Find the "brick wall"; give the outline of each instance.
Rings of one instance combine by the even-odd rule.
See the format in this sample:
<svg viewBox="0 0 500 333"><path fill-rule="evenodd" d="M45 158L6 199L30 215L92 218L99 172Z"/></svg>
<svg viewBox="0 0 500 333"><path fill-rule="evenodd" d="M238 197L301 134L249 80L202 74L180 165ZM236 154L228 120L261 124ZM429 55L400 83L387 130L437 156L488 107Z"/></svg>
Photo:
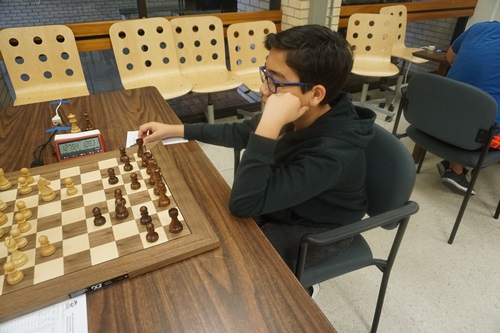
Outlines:
<svg viewBox="0 0 500 333"><path fill-rule="evenodd" d="M117 9L124 8L137 8L137 0L97 0L93 1L71 0L0 0L0 28L14 27L32 25L42 25L68 23L74 23L100 21L115 20L122 19ZM170 6L175 10L178 5L178 0L147 0L148 7L163 6ZM173 15L171 12L148 12L149 16L164 16ZM131 15L132 19L138 15Z"/></svg>

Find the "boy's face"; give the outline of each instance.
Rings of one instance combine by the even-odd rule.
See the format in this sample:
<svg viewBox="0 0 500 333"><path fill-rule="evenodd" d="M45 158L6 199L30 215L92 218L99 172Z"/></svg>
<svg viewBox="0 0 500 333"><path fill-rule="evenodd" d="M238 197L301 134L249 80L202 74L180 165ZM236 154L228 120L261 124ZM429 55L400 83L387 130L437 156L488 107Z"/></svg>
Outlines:
<svg viewBox="0 0 500 333"><path fill-rule="evenodd" d="M273 78L277 82L299 82L300 80L298 76L286 63L286 51L275 49L271 49L265 64L267 74ZM289 92L298 97L301 101L301 105L308 105L311 92L302 93L300 86L286 86L277 88L277 93ZM262 83L260 90L262 97L262 101L265 103L268 97L272 95L272 93L269 89L267 80Z"/></svg>

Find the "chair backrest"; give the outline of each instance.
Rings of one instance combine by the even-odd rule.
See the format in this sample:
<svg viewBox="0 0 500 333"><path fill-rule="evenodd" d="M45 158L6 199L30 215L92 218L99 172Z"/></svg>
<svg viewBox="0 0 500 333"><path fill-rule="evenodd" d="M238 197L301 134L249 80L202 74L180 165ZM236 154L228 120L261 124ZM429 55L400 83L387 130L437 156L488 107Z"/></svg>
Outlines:
<svg viewBox="0 0 500 333"><path fill-rule="evenodd" d="M181 72L186 73L196 73L204 69L208 68L212 69L217 68L222 68L226 69L226 58L223 25L221 20L217 17L213 16L200 16L195 18L189 17L175 18L170 21L172 26L174 38L176 43L178 60Z"/></svg>
<svg viewBox="0 0 500 333"><path fill-rule="evenodd" d="M366 157L367 169L366 180L369 204L367 214L371 216L380 214L402 206L408 202L414 187L416 175L415 168L415 163L408 149L393 135L388 131L375 123L374 128L375 135L366 149Z"/></svg>
<svg viewBox="0 0 500 333"><path fill-rule="evenodd" d="M392 31L395 35L393 47L405 47L405 40L407 25L407 10L406 6L402 5L395 5L393 6L387 6L380 9L379 13L382 14L391 15L395 18L394 25Z"/></svg>
<svg viewBox="0 0 500 333"><path fill-rule="evenodd" d="M124 88L130 89L144 86L144 82L149 82L149 85L154 85L155 80L165 80L171 75L180 74L175 44L171 24L167 19L159 17L119 21L111 25L109 32L115 57L121 80Z"/></svg>
<svg viewBox="0 0 500 333"><path fill-rule="evenodd" d="M89 95L75 39L72 30L62 25L48 25L17 28L7 28L0 31L0 47L11 82L15 92L16 98L14 105L18 105Z"/></svg>
<svg viewBox="0 0 500 333"><path fill-rule="evenodd" d="M394 19L391 15L379 14L357 13L350 16L348 23L346 38L354 50L354 62L353 71L354 73L358 62L370 62L377 65L384 64L391 64L391 56L393 41L393 35L389 30L394 28Z"/></svg>
<svg viewBox="0 0 500 333"><path fill-rule="evenodd" d="M404 107L404 115L407 121L421 131L438 139L458 147L469 150L476 150L481 148L484 144L475 141L479 129L488 130L494 123L498 109L496 101L486 92L471 85L438 75L426 73L417 73L411 77L405 94Z"/></svg>
<svg viewBox="0 0 500 333"><path fill-rule="evenodd" d="M227 30L227 37L231 71L241 76L245 84L254 91L258 91L261 83L259 70L259 66L264 65L269 52L264 45L265 37L271 33L276 33L276 27L273 21L264 20L251 22L235 23L230 25ZM244 75L248 75L247 79Z"/></svg>

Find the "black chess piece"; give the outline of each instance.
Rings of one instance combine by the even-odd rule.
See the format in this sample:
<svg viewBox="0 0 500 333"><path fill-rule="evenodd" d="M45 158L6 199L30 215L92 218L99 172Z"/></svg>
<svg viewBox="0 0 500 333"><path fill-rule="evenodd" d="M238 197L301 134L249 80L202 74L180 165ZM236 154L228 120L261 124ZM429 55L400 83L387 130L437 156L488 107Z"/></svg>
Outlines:
<svg viewBox="0 0 500 333"><path fill-rule="evenodd" d="M169 231L172 233L178 233L182 231L183 230L183 226L181 222L179 221L178 216L178 209L176 208L172 208L168 210L169 216L171 217L171 221L169 225Z"/></svg>
<svg viewBox="0 0 500 333"><path fill-rule="evenodd" d="M116 219L121 220L122 220L126 219L129 215L128 209L126 208L125 203L125 199L123 198L119 198L115 200L116 204L115 215L116 213Z"/></svg>
<svg viewBox="0 0 500 333"><path fill-rule="evenodd" d="M120 148L119 146L120 156L120 161L123 162L124 162L123 159L126 155L127 157L126 148L122 146Z"/></svg>
<svg viewBox="0 0 500 333"><path fill-rule="evenodd" d="M131 173L130 176L131 180L131 184L130 185L133 190L136 190L141 188L141 184L138 180L138 177L136 173Z"/></svg>
<svg viewBox="0 0 500 333"><path fill-rule="evenodd" d="M144 150L143 149L144 142L142 138L138 138L137 140L136 138L136 143L138 148L137 152L137 156L142 158Z"/></svg>
<svg viewBox="0 0 500 333"><path fill-rule="evenodd" d="M113 168L110 168L106 171L108 171L108 183L112 185L117 184L119 181L118 177L116 177L115 172Z"/></svg>
<svg viewBox="0 0 500 333"><path fill-rule="evenodd" d="M104 216L103 217L99 207L94 207L92 211L93 212L94 220L94 225L97 226L101 226L105 224L106 222L106 220Z"/></svg>
<svg viewBox="0 0 500 333"><path fill-rule="evenodd" d="M167 190L166 185L162 182L160 182L158 186L159 186L159 195L158 206L161 207L167 207L169 206L171 201L170 200L167 195Z"/></svg>
<svg viewBox="0 0 500 333"><path fill-rule="evenodd" d="M149 161L152 157L152 153L149 151L147 151L143 154L142 159L142 167L148 167L148 163Z"/></svg>
<svg viewBox="0 0 500 333"><path fill-rule="evenodd" d="M116 205L118 204L118 200L122 200L123 204L126 205L126 199L124 198L123 197L121 189L118 188L114 190L115 204Z"/></svg>
<svg viewBox="0 0 500 333"><path fill-rule="evenodd" d="M88 113L86 112L83 113L86 125L85 127L85 131L95 130L93 129L95 129L91 121Z"/></svg>
<svg viewBox="0 0 500 333"><path fill-rule="evenodd" d="M140 222L141 224L146 225L149 223L152 223L152 219L150 215L149 217L148 209L146 206L142 206L141 208L140 206L140 211L141 215Z"/></svg>
<svg viewBox="0 0 500 333"><path fill-rule="evenodd" d="M155 242L158 240L159 236L157 232L155 232L155 229L153 223L149 223L147 224L146 225L147 232L146 236L146 240L151 243Z"/></svg>
<svg viewBox="0 0 500 333"><path fill-rule="evenodd" d="M125 164L124 165L124 170L128 172L129 171L133 170L133 167L128 156L126 155L122 157L124 158L122 159Z"/></svg>

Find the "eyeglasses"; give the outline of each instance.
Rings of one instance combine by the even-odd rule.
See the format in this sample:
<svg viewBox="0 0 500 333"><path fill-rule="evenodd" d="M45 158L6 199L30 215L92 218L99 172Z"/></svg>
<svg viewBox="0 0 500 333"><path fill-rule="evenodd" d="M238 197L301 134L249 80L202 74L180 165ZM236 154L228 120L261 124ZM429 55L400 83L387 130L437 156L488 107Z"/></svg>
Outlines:
<svg viewBox="0 0 500 333"><path fill-rule="evenodd" d="M267 73L266 68L265 66L261 66L259 67L260 71L260 76L263 83L267 80L267 82L268 88L271 93L276 94L279 87L292 86L298 86L315 85L315 83L295 82L278 82L271 76Z"/></svg>

